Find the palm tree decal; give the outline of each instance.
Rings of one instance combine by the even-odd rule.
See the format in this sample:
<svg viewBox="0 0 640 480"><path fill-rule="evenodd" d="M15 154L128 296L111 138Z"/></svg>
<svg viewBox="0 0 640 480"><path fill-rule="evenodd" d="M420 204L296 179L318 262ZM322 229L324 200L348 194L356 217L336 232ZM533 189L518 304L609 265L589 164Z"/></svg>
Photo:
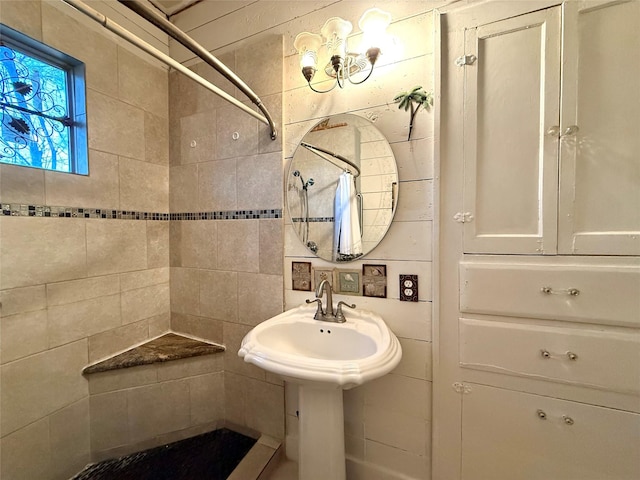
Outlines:
<svg viewBox="0 0 640 480"><path fill-rule="evenodd" d="M411 111L409 128L408 141L410 140L416 114L421 106L428 111L433 104L433 94L425 92L422 86L416 86L409 92L403 92L397 95L394 99L394 103L399 103L398 108L407 111Z"/></svg>

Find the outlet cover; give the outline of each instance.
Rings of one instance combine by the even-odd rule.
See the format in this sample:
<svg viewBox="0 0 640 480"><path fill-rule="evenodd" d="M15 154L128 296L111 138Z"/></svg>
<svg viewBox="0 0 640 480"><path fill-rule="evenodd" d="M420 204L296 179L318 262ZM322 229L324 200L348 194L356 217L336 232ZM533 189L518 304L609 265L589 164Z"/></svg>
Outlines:
<svg viewBox="0 0 640 480"><path fill-rule="evenodd" d="M399 282L400 301L405 301L418 302L418 275L406 274L400 274L399 277L400 281Z"/></svg>

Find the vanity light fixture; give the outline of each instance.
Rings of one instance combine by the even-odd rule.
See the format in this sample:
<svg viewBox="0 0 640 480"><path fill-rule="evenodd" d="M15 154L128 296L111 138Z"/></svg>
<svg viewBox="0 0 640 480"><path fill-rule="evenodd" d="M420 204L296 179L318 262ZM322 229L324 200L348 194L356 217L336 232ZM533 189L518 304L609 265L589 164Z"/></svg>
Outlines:
<svg viewBox="0 0 640 480"><path fill-rule="evenodd" d="M307 81L310 88L316 93L326 93L338 86L343 89L347 80L353 84L362 84L371 76L376 62L381 52L380 46L386 36L386 29L391 21L391 15L378 8L372 8L364 12L358 23L363 36L360 52L352 52L347 49L347 39L353 28L351 22L338 17L333 17L327 20L321 30L321 35L307 32L303 32L297 35L294 42L294 46L300 55L300 64L303 76ZM327 76L335 79L334 83L329 89L321 91L314 88L310 83L317 71L318 53L323 44L322 37L326 40L324 45L330 59L324 70ZM365 77L359 80L354 80L353 75L369 70Z"/></svg>

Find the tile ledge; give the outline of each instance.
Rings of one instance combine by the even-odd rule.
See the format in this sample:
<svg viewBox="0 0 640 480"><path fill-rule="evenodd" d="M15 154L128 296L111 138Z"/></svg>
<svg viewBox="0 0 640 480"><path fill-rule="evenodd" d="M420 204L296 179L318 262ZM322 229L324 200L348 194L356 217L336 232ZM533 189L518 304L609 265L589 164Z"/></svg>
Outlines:
<svg viewBox="0 0 640 480"><path fill-rule="evenodd" d="M225 351L224 346L195 339L174 333L167 333L124 352L83 368L83 375L150 364L171 361L198 356L221 353Z"/></svg>

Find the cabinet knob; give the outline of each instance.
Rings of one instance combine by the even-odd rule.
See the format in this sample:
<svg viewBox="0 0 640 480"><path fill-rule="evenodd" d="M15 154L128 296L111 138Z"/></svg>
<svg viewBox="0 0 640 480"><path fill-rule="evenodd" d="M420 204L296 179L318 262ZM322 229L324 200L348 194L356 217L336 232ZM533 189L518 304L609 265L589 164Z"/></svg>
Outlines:
<svg viewBox="0 0 640 480"><path fill-rule="evenodd" d="M546 133L550 136L558 137L560 132L560 126L556 125L550 127L549 128Z"/></svg>
<svg viewBox="0 0 640 480"><path fill-rule="evenodd" d="M574 420L572 418L565 415L562 416L563 420L566 425L572 425L574 424Z"/></svg>
<svg viewBox="0 0 640 480"><path fill-rule="evenodd" d="M545 420L547 419L547 415L543 410L539 409L538 408L537 413L536 411L537 415L540 419Z"/></svg>
<svg viewBox="0 0 640 480"><path fill-rule="evenodd" d="M551 356L550 352L545 349L542 349L540 352L541 356L545 359L547 359L551 358Z"/></svg>
<svg viewBox="0 0 640 480"><path fill-rule="evenodd" d="M566 352L567 357L572 361L576 361L578 357L578 355L570 351Z"/></svg>

